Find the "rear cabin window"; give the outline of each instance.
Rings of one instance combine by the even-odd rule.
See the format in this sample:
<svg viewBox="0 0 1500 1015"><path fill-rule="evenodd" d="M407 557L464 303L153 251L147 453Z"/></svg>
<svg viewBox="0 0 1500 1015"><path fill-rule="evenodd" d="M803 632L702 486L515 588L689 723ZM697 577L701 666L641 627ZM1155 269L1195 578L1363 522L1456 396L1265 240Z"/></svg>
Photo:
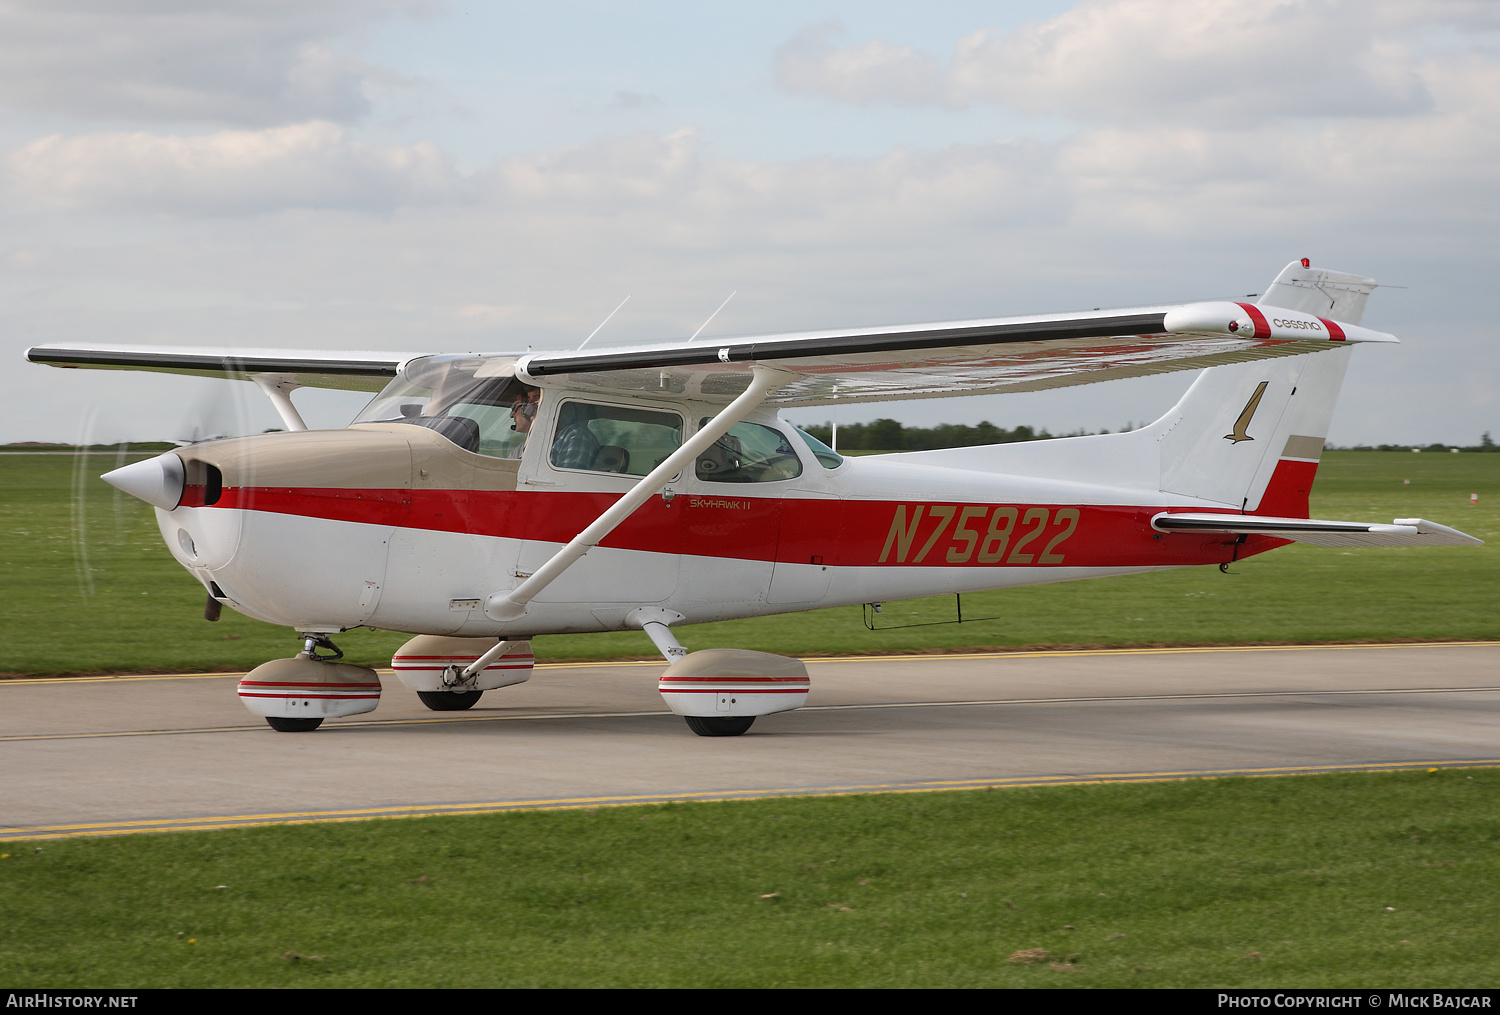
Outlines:
<svg viewBox="0 0 1500 1015"><path fill-rule="evenodd" d="M758 483L788 480L801 475L802 465L787 436L777 429L754 423L739 423L712 445L696 461L696 477L703 481L721 483ZM700 427L710 422L706 418L700 422Z"/></svg>
<svg viewBox="0 0 1500 1015"><path fill-rule="evenodd" d="M644 476L671 455L681 444L683 420L677 413L598 404L569 400L561 404L549 459L556 468Z"/></svg>

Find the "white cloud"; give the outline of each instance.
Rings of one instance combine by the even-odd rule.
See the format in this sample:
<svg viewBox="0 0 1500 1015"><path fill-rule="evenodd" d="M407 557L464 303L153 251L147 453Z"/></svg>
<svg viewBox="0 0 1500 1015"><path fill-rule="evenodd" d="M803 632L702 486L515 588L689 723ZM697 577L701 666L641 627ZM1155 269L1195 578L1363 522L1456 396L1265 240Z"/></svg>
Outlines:
<svg viewBox="0 0 1500 1015"><path fill-rule="evenodd" d="M1500 433L1500 356L1483 339L1500 206L1500 61L1460 39L1440 54L1416 41L1430 27L1484 27L1483 10L1457 3L1419 32L1383 4L1351 30L1341 69L1407 24L1397 65L1417 84L1388 88L1358 115L1307 117L1280 76L1248 74L1180 96L1165 86L1188 64L1140 68L1141 81L1116 82L1104 57L1085 67L1110 39L1131 39L1119 19L1160 5L1095 3L1077 9L1067 45L1033 25L1005 38L1031 45L1026 81L1061 79L1058 102L1084 123L1063 139L893 148L876 157L822 157L785 161L716 157L695 128L597 139L514 155L462 176L434 144L376 145L329 121L178 137L170 131L52 134L5 154L0 204L0 353L14 361L22 344L92 340L429 350L577 345L627 293L633 298L593 345L688 336L732 289L740 292L707 335L953 318L1253 292L1294 256L1413 287L1376 293L1368 323L1401 334L1408 344L1358 353L1336 440L1475 439L1485 428ZM826 94L956 102L956 70L941 68L943 92L936 94L920 54L886 45L799 69L784 50L779 67ZM0 378L0 399L13 407L0 439L60 436L46 398L65 404L73 391L167 391L165 386L27 367ZM1115 428L1152 412L1094 389L1072 396L1076 416L1049 416L1032 397L972 411L1001 423ZM1246 5L1263 20L1283 8L1300 17L1345 9L1332 3ZM1161 92L1159 114L1111 113L1109 103ZM131 405L132 436L149 436L150 405ZM963 418L958 403L938 403L917 419ZM907 67L907 77L874 74L882 60ZM1237 103L1266 115L1207 115ZM1002 85L976 75L963 96ZM798 60L825 44L809 36ZM1213 16L1247 17L1206 3Z"/></svg>
<svg viewBox="0 0 1500 1015"><path fill-rule="evenodd" d="M21 196L59 206L121 212L146 210L186 215L244 214L298 207L357 208L376 211L455 197L461 183L441 151L434 144L374 145L355 141L344 128L323 121L257 131L227 131L195 137L109 132L70 137L54 135L38 139L9 155L11 184Z"/></svg>
<svg viewBox="0 0 1500 1015"><path fill-rule="evenodd" d="M29 112L134 121L175 121L258 126L314 119L348 121L366 112L365 84L369 79L394 80L393 73L369 66L337 48L337 43L398 11L420 13L433 5L427 0L167 0L8 0L0 6L0 104Z"/></svg>
<svg viewBox="0 0 1500 1015"><path fill-rule="evenodd" d="M884 102L903 104L927 104L947 101L950 88L938 60L909 46L895 46L876 40L837 50L831 45L841 28L836 22L829 22L799 33L779 50L776 56L776 80L784 88L795 93L819 94L844 101L865 105Z"/></svg>
<svg viewBox="0 0 1500 1015"><path fill-rule="evenodd" d="M880 102L959 105L988 101L1027 113L1116 122L1169 121L1204 124L1253 124L1277 117L1313 118L1420 114L1432 101L1421 73L1418 46L1437 28L1461 32L1500 27L1496 5L1454 0L1200 0L1092 0L1055 17L1007 32L980 29L960 39L947 69L914 48L875 41L835 50L828 26L795 38L779 55L778 82L788 90L866 104Z"/></svg>

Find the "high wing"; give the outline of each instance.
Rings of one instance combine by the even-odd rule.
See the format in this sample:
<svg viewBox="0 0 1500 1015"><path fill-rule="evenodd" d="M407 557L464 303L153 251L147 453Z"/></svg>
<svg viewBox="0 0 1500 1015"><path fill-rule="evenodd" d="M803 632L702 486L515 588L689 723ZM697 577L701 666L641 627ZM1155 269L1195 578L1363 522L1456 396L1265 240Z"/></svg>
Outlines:
<svg viewBox="0 0 1500 1015"><path fill-rule="evenodd" d="M1306 353L1349 342L1397 342L1394 336L1300 312L1224 301L1061 315L1048 315L672 343L595 351L541 352L519 358L515 375L533 383L620 394L658 392L725 403L747 388L754 365L775 367L794 376L765 399L773 405L812 405L1045 389Z"/></svg>
<svg viewBox="0 0 1500 1015"><path fill-rule="evenodd" d="M1420 518L1396 519L1389 524L1213 513L1161 513L1152 518L1153 527L1164 532L1201 532L1268 535L1325 547L1358 547L1482 545L1483 541L1452 528Z"/></svg>
<svg viewBox="0 0 1500 1015"><path fill-rule="evenodd" d="M671 395L725 404L746 390L755 366L775 368L786 380L764 400L773 405L812 405L1039 390L1305 353L1353 342L1396 343L1396 337L1302 311L1231 302L1206 302L1125 310L1046 315L664 343L603 350L489 354L490 371L510 373L540 387L560 386L615 395ZM377 390L417 354L100 345L38 346L27 351L29 361L58 366L145 370L255 380L261 384Z"/></svg>
<svg viewBox="0 0 1500 1015"><path fill-rule="evenodd" d="M270 376L291 387L304 386L378 392L396 375L403 364L421 353L182 347L143 345L81 344L67 346L53 345L33 347L26 352L27 360L59 367L136 370L247 380Z"/></svg>

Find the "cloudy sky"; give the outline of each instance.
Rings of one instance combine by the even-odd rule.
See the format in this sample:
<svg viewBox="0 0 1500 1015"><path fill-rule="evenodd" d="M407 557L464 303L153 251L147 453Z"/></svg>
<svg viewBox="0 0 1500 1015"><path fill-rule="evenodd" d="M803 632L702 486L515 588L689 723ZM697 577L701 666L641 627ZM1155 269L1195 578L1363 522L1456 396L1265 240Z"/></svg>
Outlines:
<svg viewBox="0 0 1500 1015"><path fill-rule="evenodd" d="M1500 353L1488 322L1500 263L1500 4L1478 0L1102 0L1066 2L516 3L445 0L0 0L0 357L0 441L154 439L277 425L248 384L32 367L20 359L29 344L82 341L431 351L575 347L625 296L632 298L592 344L686 338L734 291L705 336L1092 308L1255 293L1294 257L1381 279L1364 323L1402 336L1402 347L1358 350L1330 438L1336 442L1472 441L1500 427ZM889 414L920 425L944 420L1113 430L1161 413L1190 378L1177 376L1048 393L848 408L845 422ZM355 410L348 395L298 393L313 422L337 426Z"/></svg>

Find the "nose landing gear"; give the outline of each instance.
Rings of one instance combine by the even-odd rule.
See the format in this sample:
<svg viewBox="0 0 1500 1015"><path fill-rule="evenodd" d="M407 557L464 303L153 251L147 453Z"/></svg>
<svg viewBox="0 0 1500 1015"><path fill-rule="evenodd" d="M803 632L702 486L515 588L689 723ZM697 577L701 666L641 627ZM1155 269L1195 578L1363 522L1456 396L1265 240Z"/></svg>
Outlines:
<svg viewBox="0 0 1500 1015"><path fill-rule="evenodd" d="M325 718L341 717L371 711L378 705L382 687L378 676L373 669L335 661L344 655L325 634L305 634L303 652L290 659L273 660L257 667L240 680L238 691L241 700L252 713L264 717L272 728L280 732L309 732L317 729Z"/></svg>

